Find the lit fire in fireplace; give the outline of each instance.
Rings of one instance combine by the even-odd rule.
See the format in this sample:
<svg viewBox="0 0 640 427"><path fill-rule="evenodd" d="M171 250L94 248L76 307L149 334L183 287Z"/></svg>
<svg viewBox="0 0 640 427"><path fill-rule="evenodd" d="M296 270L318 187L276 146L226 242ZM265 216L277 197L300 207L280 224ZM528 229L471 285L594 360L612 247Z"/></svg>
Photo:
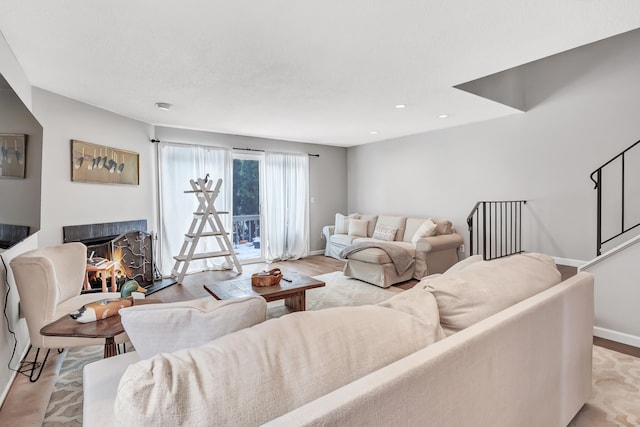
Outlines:
<svg viewBox="0 0 640 427"><path fill-rule="evenodd" d="M154 280L154 272L152 258L152 242L151 235L145 232L136 231L132 231L119 236L107 243L94 247L89 247L89 249L95 251L95 256L117 261L116 272L116 279L119 286L127 280L135 280L144 287L150 286ZM111 268L90 274L89 279L90 283L96 282L96 285L100 283L103 274L105 274L107 279L111 279Z"/></svg>

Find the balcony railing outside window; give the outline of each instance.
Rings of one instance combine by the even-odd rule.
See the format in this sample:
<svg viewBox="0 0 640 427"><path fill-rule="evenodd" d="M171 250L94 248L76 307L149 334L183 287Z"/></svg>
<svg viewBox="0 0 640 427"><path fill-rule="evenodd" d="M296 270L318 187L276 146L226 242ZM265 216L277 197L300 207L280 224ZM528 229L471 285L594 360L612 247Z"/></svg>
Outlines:
<svg viewBox="0 0 640 427"><path fill-rule="evenodd" d="M234 229L233 243L236 244L252 242L259 237L260 223L260 215L233 215L233 231Z"/></svg>

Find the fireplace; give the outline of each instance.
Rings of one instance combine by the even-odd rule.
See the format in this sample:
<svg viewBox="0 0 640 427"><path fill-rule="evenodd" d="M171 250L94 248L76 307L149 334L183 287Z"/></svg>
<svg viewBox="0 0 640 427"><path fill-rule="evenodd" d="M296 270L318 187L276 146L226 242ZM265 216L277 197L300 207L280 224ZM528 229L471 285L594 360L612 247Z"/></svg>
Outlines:
<svg viewBox="0 0 640 427"><path fill-rule="evenodd" d="M153 235L147 231L147 220L134 220L129 221L95 224L68 226L63 227L63 242L82 242L87 246L88 252L87 256L101 257L119 262L116 272L116 277L111 277L111 271L105 271L90 273L89 280L92 288L101 288L101 278L97 274L107 274L107 278L112 284L115 279L118 289L126 280L135 280L142 286L146 288L154 287L154 283L161 280L154 262Z"/></svg>

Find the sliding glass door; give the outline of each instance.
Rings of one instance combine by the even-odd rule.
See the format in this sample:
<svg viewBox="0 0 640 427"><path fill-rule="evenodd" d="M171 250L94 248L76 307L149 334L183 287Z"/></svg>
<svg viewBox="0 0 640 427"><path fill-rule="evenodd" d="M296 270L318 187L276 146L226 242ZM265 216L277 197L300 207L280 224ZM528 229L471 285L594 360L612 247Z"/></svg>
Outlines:
<svg viewBox="0 0 640 427"><path fill-rule="evenodd" d="M233 243L236 254L241 263L258 262L264 260L264 253L261 238L262 226L261 209L263 193L262 188L262 179L264 168L264 155L258 154L234 153L233 158Z"/></svg>

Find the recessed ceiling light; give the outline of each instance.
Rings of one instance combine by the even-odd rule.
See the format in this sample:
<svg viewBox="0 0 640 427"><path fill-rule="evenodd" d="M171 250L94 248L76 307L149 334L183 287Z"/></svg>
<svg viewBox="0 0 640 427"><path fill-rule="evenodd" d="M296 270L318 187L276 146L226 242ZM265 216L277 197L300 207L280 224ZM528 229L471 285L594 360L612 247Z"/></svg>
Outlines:
<svg viewBox="0 0 640 427"><path fill-rule="evenodd" d="M398 104L394 106L396 107L394 108L398 109L402 109L406 108L406 104Z"/></svg>
<svg viewBox="0 0 640 427"><path fill-rule="evenodd" d="M450 116L447 114L442 114L438 116L438 117L442 119L447 118Z"/></svg>
<svg viewBox="0 0 640 427"><path fill-rule="evenodd" d="M376 131L371 131L369 132L371 135L375 135L379 133Z"/></svg>
<svg viewBox="0 0 640 427"><path fill-rule="evenodd" d="M165 110L169 111L172 107L172 104L164 102L158 102L154 104L158 109Z"/></svg>

